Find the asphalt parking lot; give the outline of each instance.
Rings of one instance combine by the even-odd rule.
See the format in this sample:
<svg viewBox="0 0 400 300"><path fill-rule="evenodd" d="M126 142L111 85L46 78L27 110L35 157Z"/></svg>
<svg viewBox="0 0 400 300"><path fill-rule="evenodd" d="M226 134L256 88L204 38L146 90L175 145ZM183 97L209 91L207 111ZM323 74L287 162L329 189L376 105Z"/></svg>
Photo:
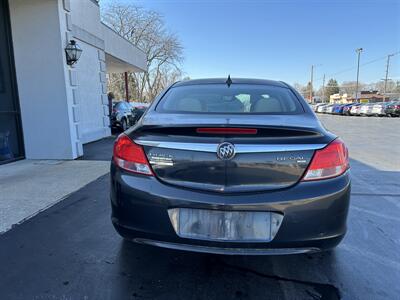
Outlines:
<svg viewBox="0 0 400 300"><path fill-rule="evenodd" d="M348 234L338 248L332 252L306 255L257 257L236 256L231 257L174 251L124 242L114 231L110 222L109 187L108 175L104 175L56 205L0 236L0 299L240 299L399 299L400 285L400 118L364 118L323 115L319 117L326 127L342 137L350 149L352 177L353 182L351 207L348 222ZM87 147L87 159L108 160L112 146L112 138L99 142L101 150L97 151L96 143Z"/></svg>

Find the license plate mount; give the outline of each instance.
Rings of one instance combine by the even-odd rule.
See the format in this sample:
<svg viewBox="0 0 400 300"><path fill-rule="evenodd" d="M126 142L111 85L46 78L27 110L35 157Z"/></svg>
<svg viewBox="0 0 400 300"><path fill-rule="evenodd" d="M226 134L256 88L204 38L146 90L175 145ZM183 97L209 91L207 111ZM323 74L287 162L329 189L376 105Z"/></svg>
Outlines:
<svg viewBox="0 0 400 300"><path fill-rule="evenodd" d="M272 240L280 226L283 216L277 213L261 211L231 211L183 208L168 209L171 222L178 236L184 238L213 241L238 242L268 242Z"/></svg>

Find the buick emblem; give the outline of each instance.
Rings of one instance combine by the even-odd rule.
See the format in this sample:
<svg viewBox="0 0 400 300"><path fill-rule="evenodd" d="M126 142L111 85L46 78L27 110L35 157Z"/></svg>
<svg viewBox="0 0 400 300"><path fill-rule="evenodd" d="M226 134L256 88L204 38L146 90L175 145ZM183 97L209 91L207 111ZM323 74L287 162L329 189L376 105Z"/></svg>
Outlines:
<svg viewBox="0 0 400 300"><path fill-rule="evenodd" d="M217 149L217 156L222 160L228 160L232 159L235 155L235 149L234 145L228 142L224 142L219 145Z"/></svg>

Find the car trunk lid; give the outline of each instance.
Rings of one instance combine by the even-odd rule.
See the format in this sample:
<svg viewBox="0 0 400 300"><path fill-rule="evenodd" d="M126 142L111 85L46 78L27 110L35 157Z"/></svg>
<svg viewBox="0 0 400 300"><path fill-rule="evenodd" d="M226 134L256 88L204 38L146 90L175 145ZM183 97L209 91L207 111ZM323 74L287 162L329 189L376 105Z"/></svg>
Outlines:
<svg viewBox="0 0 400 300"><path fill-rule="evenodd" d="M135 142L143 146L154 173L161 182L182 187L206 191L223 192L244 192L270 190L285 188L295 184L300 180L312 158L314 151L323 147L334 137L325 131L311 126L302 126L290 124L290 115L283 123L281 118L273 118L269 122L254 120L261 124L255 125L250 123L243 125L244 120L238 121L235 116L236 125L224 118L223 120L214 117L206 123L202 120L191 119L191 123L179 119L179 124L169 125L166 119L162 125L152 121L136 130L133 138ZM217 155L218 147L223 143L230 143L235 149L235 155L229 159L222 159ZM147 123L145 118L142 122Z"/></svg>

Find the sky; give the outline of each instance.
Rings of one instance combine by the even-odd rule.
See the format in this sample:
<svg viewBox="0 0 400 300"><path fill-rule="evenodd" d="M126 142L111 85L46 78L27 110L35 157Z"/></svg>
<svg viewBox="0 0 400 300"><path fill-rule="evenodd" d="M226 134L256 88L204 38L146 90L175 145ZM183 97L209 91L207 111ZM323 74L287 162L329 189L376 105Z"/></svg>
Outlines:
<svg viewBox="0 0 400 300"><path fill-rule="evenodd" d="M229 74L233 77L263 78L286 81L291 84L297 83L306 84L310 79L311 65L315 65L314 86L322 86L322 76L326 73L326 79L335 78L340 82L356 80L357 55L354 49L362 47L360 74L360 82L369 83L381 80L385 75L387 54L400 52L400 0L319 0L276 0L272 1L250 0L204 0L144 0L140 1L126 0L103 0L99 3L104 6L111 2L133 3L158 12L163 16L168 30L177 34L184 48L184 61L182 65L185 74L191 78L218 77L225 77ZM391 58L389 73L389 78L400 80L400 53Z"/></svg>

